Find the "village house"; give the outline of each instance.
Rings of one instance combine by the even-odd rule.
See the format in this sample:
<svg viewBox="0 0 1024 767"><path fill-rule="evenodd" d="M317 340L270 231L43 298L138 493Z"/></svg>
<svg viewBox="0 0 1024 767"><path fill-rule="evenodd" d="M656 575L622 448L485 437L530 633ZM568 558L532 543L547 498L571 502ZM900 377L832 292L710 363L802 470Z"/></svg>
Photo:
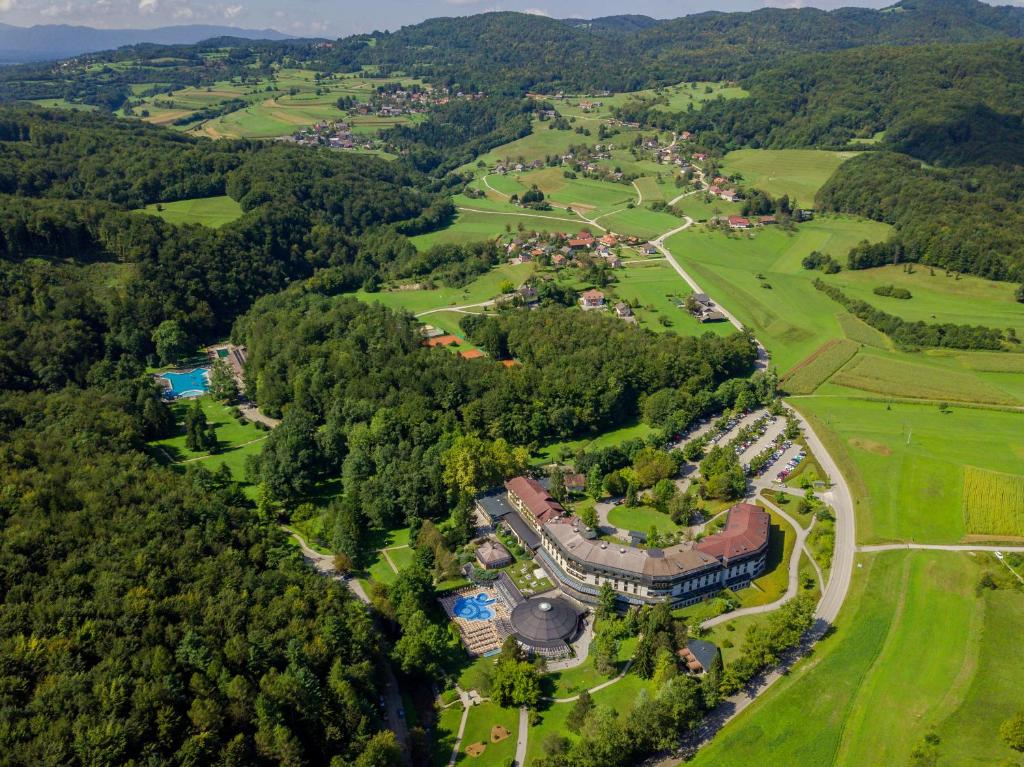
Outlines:
<svg viewBox="0 0 1024 767"><path fill-rule="evenodd" d="M751 225L749 219L741 216L734 216L728 216L728 224L731 229L748 229Z"/></svg>
<svg viewBox="0 0 1024 767"><path fill-rule="evenodd" d="M621 258L617 255L610 252L605 256L605 260L611 268L622 268L622 262Z"/></svg>
<svg viewBox="0 0 1024 767"><path fill-rule="evenodd" d="M567 492L575 494L581 494L585 492L586 486L586 478L583 474L577 473L570 473L563 476L563 483Z"/></svg>
<svg viewBox="0 0 1024 767"><path fill-rule="evenodd" d="M605 307L605 296L600 290L593 289L583 292L580 296L580 304L584 310L599 309Z"/></svg>
<svg viewBox="0 0 1024 767"><path fill-rule="evenodd" d="M641 249L643 254L651 256L659 254L658 253L657 247L651 243L646 243Z"/></svg>
<svg viewBox="0 0 1024 767"><path fill-rule="evenodd" d="M629 318L633 317L632 307L628 304L624 302L617 302L614 308L616 316L623 319Z"/></svg>

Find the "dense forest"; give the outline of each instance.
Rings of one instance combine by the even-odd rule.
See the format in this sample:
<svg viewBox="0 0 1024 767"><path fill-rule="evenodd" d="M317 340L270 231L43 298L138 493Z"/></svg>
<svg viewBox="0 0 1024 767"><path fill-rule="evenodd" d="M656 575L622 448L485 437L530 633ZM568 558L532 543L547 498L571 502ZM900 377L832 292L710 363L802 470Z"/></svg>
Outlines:
<svg viewBox="0 0 1024 767"><path fill-rule="evenodd" d="M376 709L380 643L367 614L343 586L315 575L269 520L259 520L230 477L197 469L182 475L156 466L142 450L161 404L148 377L84 391L0 395L0 469L5 477L0 503L0 723L0 745L5 765L157 764L283 765L318 764L383 766L398 763L393 734L383 731Z"/></svg>
<svg viewBox="0 0 1024 767"><path fill-rule="evenodd" d="M912 158L887 152L863 154L844 163L820 191L816 203L824 210L851 213L894 224L898 232L885 244L853 248L849 258L850 268L866 268L887 263L918 262L998 280L1024 281L1024 243L1019 235L1024 222L1024 174L1019 169L988 167L952 170L928 168Z"/></svg>
<svg viewBox="0 0 1024 767"><path fill-rule="evenodd" d="M0 384L5 388L57 388L68 382L86 384L89 367L103 358L144 358L155 351L154 332L164 323L175 323L189 345L227 332L233 320L261 296L327 266L340 287L352 289L422 268L440 268L438 259L423 259L403 236L438 226L452 214L451 204L440 185L403 166L371 157L310 152L280 145L198 140L140 123L96 115L9 109L0 114L0 272L1 337ZM247 211L241 219L218 230L197 226L178 227L131 211L143 204L228 193ZM441 255L460 259L465 253L458 249Z"/></svg>
<svg viewBox="0 0 1024 767"><path fill-rule="evenodd" d="M233 338L249 347L248 389L265 412L284 415L284 423L271 434L260 460L252 467L253 477L279 498L302 497L323 477L341 475L345 500L370 524L387 527L444 514L450 499L442 480L442 455L460 434L521 446L611 428L637 416L640 397L668 388L685 390L692 398L714 390L728 380L748 374L756 356L751 339L739 334L724 339L709 335L697 339L656 335L608 318L555 307L527 313L514 312L491 319L472 333L486 347L493 343L521 363L510 368L493 359L465 360L442 349L425 349L414 318L382 307L330 295L330 285L316 278L259 301L236 325Z"/></svg>

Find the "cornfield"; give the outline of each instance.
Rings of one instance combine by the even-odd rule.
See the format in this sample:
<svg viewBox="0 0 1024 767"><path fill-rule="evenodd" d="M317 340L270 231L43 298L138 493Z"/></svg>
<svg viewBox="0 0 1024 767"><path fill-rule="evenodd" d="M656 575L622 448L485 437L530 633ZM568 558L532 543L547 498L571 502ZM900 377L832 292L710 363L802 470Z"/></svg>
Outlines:
<svg viewBox="0 0 1024 767"><path fill-rule="evenodd" d="M964 468L963 509L967 534L1024 537L1024 475L1007 474L969 466Z"/></svg>

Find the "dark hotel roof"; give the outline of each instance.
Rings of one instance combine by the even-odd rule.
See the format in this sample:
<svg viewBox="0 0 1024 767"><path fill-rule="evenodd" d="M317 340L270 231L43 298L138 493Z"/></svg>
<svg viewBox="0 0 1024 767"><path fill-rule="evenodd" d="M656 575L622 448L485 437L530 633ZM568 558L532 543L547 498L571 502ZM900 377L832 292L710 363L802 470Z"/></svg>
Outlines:
<svg viewBox="0 0 1024 767"><path fill-rule="evenodd" d="M566 599L558 597L537 597L523 602L515 607L510 616L512 626L518 638L528 643L544 643L567 640L576 632L579 615Z"/></svg>

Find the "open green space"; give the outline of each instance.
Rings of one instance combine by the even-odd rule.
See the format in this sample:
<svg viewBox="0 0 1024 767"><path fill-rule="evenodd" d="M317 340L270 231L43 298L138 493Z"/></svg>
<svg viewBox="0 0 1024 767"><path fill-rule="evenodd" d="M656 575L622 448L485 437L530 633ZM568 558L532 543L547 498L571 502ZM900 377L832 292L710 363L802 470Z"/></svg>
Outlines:
<svg viewBox="0 0 1024 767"><path fill-rule="evenodd" d="M573 215L560 210L547 211L535 213L517 213L509 204L501 211L484 210L487 200L474 200L465 208L460 208L454 222L445 228L409 238L419 250L425 250L436 244L447 243L461 244L491 239L507 231L506 226L513 230L522 229L526 231L559 232L575 231L586 224Z"/></svg>
<svg viewBox="0 0 1024 767"><path fill-rule="evenodd" d="M811 767L854 764L910 764L910 754L930 731L939 734L939 765L997 764L1013 755L997 736L998 725L1020 706L1013 692L1024 680L1024 657L1008 648L1024 627L1024 593L1000 591L975 596L974 585L982 570L975 563L984 557L948 552L888 552L859 558L848 603L840 616L837 632L817 646L813 657L783 678L694 758L694 766L716 765L785 764Z"/></svg>
<svg viewBox="0 0 1024 767"><path fill-rule="evenodd" d="M218 402L210 396L198 398L209 423L216 427L217 449L213 453L191 451L185 446L184 418L186 410L191 406L192 400L174 402L171 407L176 419L176 435L151 442L152 451L160 461L181 466L197 463L212 471L217 470L222 464L227 466L236 481L244 483L246 458L251 455L257 455L262 449L267 433L259 430L252 422L246 420L238 421L230 413L228 407ZM256 488L246 485L246 491L250 496Z"/></svg>
<svg viewBox="0 0 1024 767"><path fill-rule="evenodd" d="M485 702L470 708L460 749L460 759L482 765L502 765L514 756L517 738L519 710L514 708L504 709L490 702ZM491 733L494 726L502 726L511 734L499 743L491 743ZM466 751L471 745L480 743L486 744L483 753L475 757L470 756Z"/></svg>
<svg viewBox="0 0 1024 767"><path fill-rule="evenodd" d="M584 437L552 443L540 449L536 461L541 464L546 464L558 461L570 460L575 453L580 450L593 450L619 444L627 440L644 439L655 431L651 426L641 422L610 430L591 437Z"/></svg>
<svg viewBox="0 0 1024 767"><path fill-rule="evenodd" d="M841 307L811 285L814 273L802 268L800 261L812 251L844 255L861 240L877 241L887 238L890 229L887 225L852 218L820 216L813 221L799 225L794 233L771 226L738 236L696 226L672 236L666 244L679 261L710 294L753 330L769 351L779 372L784 373L817 349L828 339L842 337L843 332L836 317Z"/></svg>
<svg viewBox="0 0 1024 767"><path fill-rule="evenodd" d="M145 212L159 217L172 224L199 224L213 228L218 228L241 217L243 212L239 204L233 199L225 195L153 204L144 207Z"/></svg>
<svg viewBox="0 0 1024 767"><path fill-rule="evenodd" d="M447 767L457 738L458 730L464 708L458 702L439 711L435 728L430 761L431 767Z"/></svg>
<svg viewBox="0 0 1024 767"><path fill-rule="evenodd" d="M736 331L728 322L702 324L685 311L683 305L686 297L692 293L691 289L665 260L628 265L615 273L616 282L610 288L615 299L624 300L630 304L640 325L655 332L671 331L681 335L701 335L707 332L726 335Z"/></svg>
<svg viewBox="0 0 1024 767"><path fill-rule="evenodd" d="M518 288L534 271L534 263L521 264L501 264L462 288L442 287L431 289L386 290L377 292L358 291L355 296L363 301L380 303L392 309L404 309L415 314L448 307L476 304L488 301L501 294L501 286L508 281ZM423 322L431 324L444 323L444 316L450 312L436 312L442 317L436 322L433 313L423 316ZM477 312L484 311L483 306L471 310Z"/></svg>
<svg viewBox="0 0 1024 767"><path fill-rule="evenodd" d="M728 153L721 162L720 166L727 175L742 174L742 186L757 188L775 197L785 195L807 208L813 207L815 195L841 164L858 153L854 152L838 152L819 150L797 149L769 150L765 149L740 149Z"/></svg>
<svg viewBox="0 0 1024 767"><path fill-rule="evenodd" d="M640 506L630 507L623 504L615 507L609 513L609 522L613 525L622 529L646 533L653 527L660 533L677 532L680 528L668 515L648 506Z"/></svg>
<svg viewBox="0 0 1024 767"><path fill-rule="evenodd" d="M813 421L815 428L850 484L856 507L858 542L911 541L922 543L956 543L967 535L964 518L964 471L967 466L1014 475L1024 475L1024 415L1018 412L954 407L943 413L934 405L877 401L829 396L814 396L790 400L794 406ZM971 530L973 535L996 537L998 530Z"/></svg>
<svg viewBox="0 0 1024 767"><path fill-rule="evenodd" d="M1014 283L993 281L967 275L955 275L942 270L914 264L908 266L892 265L862 270L844 270L834 275L823 275L824 280L839 287L851 297L863 300L880 309L899 316L908 321L945 322L967 325L982 325L998 328L1014 328L1020 337L1024 337L1024 305L1014 299ZM909 290L913 296L910 300L879 296L873 293L873 288L889 285Z"/></svg>

